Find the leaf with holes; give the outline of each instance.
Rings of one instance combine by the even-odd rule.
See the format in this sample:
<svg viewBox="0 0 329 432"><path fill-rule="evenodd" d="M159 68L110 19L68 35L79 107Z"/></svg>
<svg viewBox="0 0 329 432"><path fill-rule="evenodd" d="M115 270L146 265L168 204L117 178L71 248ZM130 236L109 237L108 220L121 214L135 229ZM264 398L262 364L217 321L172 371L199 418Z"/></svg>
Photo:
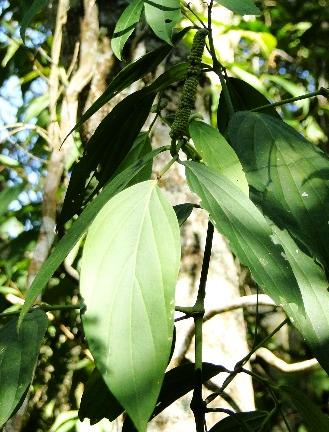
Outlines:
<svg viewBox="0 0 329 432"><path fill-rule="evenodd" d="M0 399L0 428L2 428L6 421L12 416L15 411L23 401L26 393L32 381L33 375L42 341L46 332L48 321L46 314L40 310L35 310L28 314L25 318L21 325L20 333L17 332L17 319L10 320L7 324L2 327L0 331L0 380L1 384Z"/></svg>
<svg viewBox="0 0 329 432"><path fill-rule="evenodd" d="M179 0L144 0L145 12L146 21L158 37L166 42L172 46L172 32L174 28L179 21L181 17L180 8L180 4Z"/></svg>
<svg viewBox="0 0 329 432"><path fill-rule="evenodd" d="M171 349L173 329L174 295L180 260L180 239L178 222L173 209L158 187L156 181L147 181L133 186L118 194L106 204L96 217L88 232L82 256L80 288L86 307L86 312L83 316L83 324L88 343L95 360L97 367L114 396L125 409L139 431L144 431L157 401Z"/></svg>
<svg viewBox="0 0 329 432"><path fill-rule="evenodd" d="M121 56L122 50L127 40L134 30L136 25L139 21L143 8L143 0L132 0L123 12L117 22L114 31L111 42L111 46L113 51L117 58L121 60Z"/></svg>

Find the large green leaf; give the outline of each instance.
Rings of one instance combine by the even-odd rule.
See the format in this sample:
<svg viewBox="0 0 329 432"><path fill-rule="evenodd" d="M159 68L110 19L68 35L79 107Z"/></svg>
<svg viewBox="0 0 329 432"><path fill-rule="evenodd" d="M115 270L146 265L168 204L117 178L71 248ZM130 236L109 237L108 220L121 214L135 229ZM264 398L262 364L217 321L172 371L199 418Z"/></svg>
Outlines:
<svg viewBox="0 0 329 432"><path fill-rule="evenodd" d="M79 411L79 419L89 418L91 424L95 424L104 418L106 418L112 421L118 417L124 410L115 398L105 383L99 371L95 369L87 383L83 394ZM194 363L188 363L179 366L166 372L156 406L151 417L153 418L178 399L193 389L194 385L194 381L195 367ZM219 373L223 371L223 367L208 363L203 363L203 382L207 381Z"/></svg>
<svg viewBox="0 0 329 432"><path fill-rule="evenodd" d="M269 415L269 413L262 411L253 411L249 412L245 412L237 413L231 416L229 416L215 424L208 432L242 432L249 431L256 432L260 430L260 428L265 420ZM270 430L268 426L261 430L264 432L269 432Z"/></svg>
<svg viewBox="0 0 329 432"><path fill-rule="evenodd" d="M235 184L249 197L249 189L247 181L240 162L235 152L218 130L203 122L199 121L192 121L189 126L189 131L192 139L197 150L201 156L204 163L229 179Z"/></svg>
<svg viewBox="0 0 329 432"><path fill-rule="evenodd" d="M328 432L329 428L329 418L327 415L323 414L321 410L306 396L302 390L289 386L280 386L280 390L286 395L288 396L292 403L295 407L305 423L308 432Z"/></svg>
<svg viewBox="0 0 329 432"><path fill-rule="evenodd" d="M93 201L89 203L78 218L66 233L60 240L37 274L28 291L26 299L21 311L19 321L19 325L21 325L22 320L34 302L36 298L40 295L53 274L74 246L85 232L97 214L113 195L123 190L136 175L158 154L164 150L164 147L153 151L144 157L139 161L119 174L105 186L98 196Z"/></svg>
<svg viewBox="0 0 329 432"><path fill-rule="evenodd" d="M261 93L248 83L240 79L232 77L229 77L226 81L231 100L233 105L234 111L247 111L270 103L268 99ZM223 91L222 91L220 96L217 113L217 122L218 128L221 133L225 133L230 118ZM262 112L266 114L271 115L280 119L280 116L274 108L270 107L263 110Z"/></svg>
<svg viewBox="0 0 329 432"><path fill-rule="evenodd" d="M180 8L180 4L179 0L144 0L145 12L146 21L150 26L156 35L161 39L168 43L168 44L172 44L172 32L174 28L179 21L181 17Z"/></svg>
<svg viewBox="0 0 329 432"><path fill-rule="evenodd" d="M150 92L144 89L130 95L115 106L111 112L106 116L97 128L88 142L83 156L73 168L68 188L65 197L60 217L58 222L62 225L74 215L79 212L86 198L86 188L91 176L97 173L97 178L98 182L93 191L91 191L89 196L93 194L98 190L113 176L119 165L127 155L147 118L155 97L155 92Z"/></svg>
<svg viewBox="0 0 329 432"><path fill-rule="evenodd" d="M86 312L82 317L86 337L97 366L110 390L125 409L139 431L144 431L148 420L156 404L171 348L173 329L174 295L176 282L180 261L180 239L178 222L171 206L157 186L157 181L147 181L133 186L118 194L106 204L96 217L88 232L82 256L80 287L82 296L86 305Z"/></svg>
<svg viewBox="0 0 329 432"><path fill-rule="evenodd" d="M273 221L280 227L285 227L309 252L313 254L327 267L329 262L329 160L323 152L308 142L293 129L281 121L265 114L246 112L235 113L229 125L229 135L233 146L244 168L249 184L252 188L252 198Z"/></svg>
<svg viewBox="0 0 329 432"><path fill-rule="evenodd" d="M299 313L303 312L302 301L297 283L289 263L285 260L282 247L271 240L272 232L266 220L251 200L242 193L240 189L224 176L201 164L193 162L185 162L187 178L190 187L201 199L201 206L208 211L217 230L226 236L230 242L230 246L241 262L249 268L254 279L277 304L281 304L285 307L290 303L299 305Z"/></svg>
<svg viewBox="0 0 329 432"><path fill-rule="evenodd" d="M25 44L25 36L26 30L29 25L37 14L48 4L48 0L34 0L30 6L28 7L23 11L23 15L21 23L20 34L23 41Z"/></svg>
<svg viewBox="0 0 329 432"><path fill-rule="evenodd" d="M0 329L0 381L1 385L0 392L0 429L5 423L11 416L22 402L27 391L31 383L41 344L47 328L48 321L45 312L39 310L35 310L26 316L23 322L19 334L17 331L17 319L10 320L7 324Z"/></svg>
<svg viewBox="0 0 329 432"><path fill-rule="evenodd" d="M260 15L260 11L256 5L255 4L253 0L216 0L217 3L223 6L237 14L242 15Z"/></svg>
<svg viewBox="0 0 329 432"><path fill-rule="evenodd" d="M287 231L282 231L272 224L271 227L276 237L284 249L285 255L291 266L297 280L301 293L305 310L305 315L301 314L294 314L294 324L302 334L312 350L314 354L324 369L329 373L329 360L328 356L329 348L329 303L328 282L325 274L322 268L310 257L304 253L297 245Z"/></svg>
<svg viewBox="0 0 329 432"><path fill-rule="evenodd" d="M134 30L137 23L139 22L142 10L143 10L143 0L131 0L131 1L118 20L115 27L114 33L112 37L111 44L112 49L115 55L121 60L121 56L122 50L126 42L131 34Z"/></svg>
<svg viewBox="0 0 329 432"><path fill-rule="evenodd" d="M8 208L11 203L12 202L17 199L19 195L22 191L24 189L24 185L20 184L7 188L0 192L0 217L8 211Z"/></svg>

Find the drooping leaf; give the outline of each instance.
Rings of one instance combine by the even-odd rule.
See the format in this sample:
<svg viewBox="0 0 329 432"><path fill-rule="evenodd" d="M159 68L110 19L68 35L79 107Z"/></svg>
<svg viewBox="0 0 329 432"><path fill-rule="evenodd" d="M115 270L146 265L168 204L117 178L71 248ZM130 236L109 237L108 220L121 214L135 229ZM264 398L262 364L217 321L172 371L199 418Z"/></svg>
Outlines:
<svg viewBox="0 0 329 432"><path fill-rule="evenodd" d="M48 319L44 311L39 310L35 310L26 316L23 322L19 334L17 331L17 319L12 319L0 329L0 381L1 385L0 392L0 429L5 423L11 416L22 402L25 395L31 383L41 344L47 328Z"/></svg>
<svg viewBox="0 0 329 432"><path fill-rule="evenodd" d="M245 81L233 77L229 77L226 82L233 106L235 111L247 111L270 103L268 99L261 93ZM221 92L217 113L217 122L218 128L221 133L225 133L230 118L226 104L223 92ZM279 119L281 118L274 108L270 107L262 110L263 113L274 116Z"/></svg>
<svg viewBox="0 0 329 432"><path fill-rule="evenodd" d="M252 411L250 412L245 412L237 413L231 416L229 416L220 421L211 428L208 432L237 432L254 431L258 431L267 417L269 416L269 413L262 411ZM261 430L264 432L270 432L269 426Z"/></svg>
<svg viewBox="0 0 329 432"><path fill-rule="evenodd" d="M102 419L106 418L112 421L120 415L124 410L117 401L105 383L100 373L95 369L87 383L85 390L82 397L79 413L80 420L86 418L90 419L91 424L95 424ZM179 366L166 372L156 406L152 414L152 418L157 415L178 399L193 389L194 383L194 363L188 363ZM203 382L207 381L219 373L223 371L223 367L208 363L203 363ZM97 400L94 398L97 394Z"/></svg>
<svg viewBox="0 0 329 432"><path fill-rule="evenodd" d="M301 293L305 310L305 315L301 314L296 314L294 323L303 336L324 369L329 373L329 360L328 356L329 348L329 318L328 314L329 306L329 301L328 282L324 270L310 257L301 250L286 230L282 231L272 224L271 227L277 239L283 247L285 255L291 266L297 280Z"/></svg>
<svg viewBox="0 0 329 432"><path fill-rule="evenodd" d="M172 32L174 28L179 21L181 17L180 8L180 4L179 0L144 0L145 12L146 21L158 37L166 42L171 45L172 43Z"/></svg>
<svg viewBox="0 0 329 432"><path fill-rule="evenodd" d="M239 157L252 190L252 198L262 209L278 226L287 228L290 232L304 248L320 260L324 266L328 266L329 260L329 244L327 240L329 236L329 162L327 156L320 150L307 141L293 129L285 123L265 114L248 112L235 113L230 122L228 130L232 145Z"/></svg>
<svg viewBox="0 0 329 432"><path fill-rule="evenodd" d="M280 390L286 395L288 396L292 403L295 407L305 423L307 427L308 432L327 432L329 429L329 417L322 412L305 394L302 390L294 387L288 386L280 386Z"/></svg>
<svg viewBox="0 0 329 432"><path fill-rule="evenodd" d="M211 168L225 176L235 184L249 197L249 189L247 181L240 162L235 152L218 130L201 121L192 121L189 126L189 131L196 149L201 156L204 163Z"/></svg>
<svg viewBox="0 0 329 432"><path fill-rule="evenodd" d="M37 14L48 4L48 0L34 0L32 4L27 7L24 11L21 23L20 34L23 41L25 44L25 36L26 30L29 25Z"/></svg>
<svg viewBox="0 0 329 432"><path fill-rule="evenodd" d="M127 40L134 30L137 23L139 22L142 10L143 10L143 0L131 0L131 1L119 18L116 24L114 32L111 41L111 45L113 52L117 58L121 60L121 56L122 50Z"/></svg>
<svg viewBox="0 0 329 432"><path fill-rule="evenodd" d="M96 217L88 232L82 256L80 287L86 306L86 312L82 317L86 337L97 366L105 381L116 398L125 409L139 431L144 431L148 420L154 409L160 390L170 352L173 332L174 293L180 261L180 244L179 227L174 211L158 187L156 181L147 181L133 186L118 194L107 203Z"/></svg>
<svg viewBox="0 0 329 432"><path fill-rule="evenodd" d="M132 165L144 156L152 151L149 135L147 132L141 132L137 137L134 142L130 150L119 166L114 175L116 175ZM136 176L130 181L130 185L150 179L152 171L152 166L153 160L150 161L142 170L138 172Z"/></svg>
<svg viewBox="0 0 329 432"><path fill-rule="evenodd" d="M195 205L190 203L186 203L182 204L175 205L174 208L179 225L182 226L191 214Z"/></svg>
<svg viewBox="0 0 329 432"><path fill-rule="evenodd" d="M105 418L111 421L115 420L124 410L106 384L97 368L95 368L87 382L81 400L79 411L79 418L82 422L86 418L90 419L90 424L93 425Z"/></svg>
<svg viewBox="0 0 329 432"><path fill-rule="evenodd" d="M193 162L185 162L187 177L190 188L201 198L201 206L208 211L216 229L227 237L230 243L230 247L242 263L249 268L254 279L277 304L283 304L284 307L291 303L299 306L299 312L302 313L303 307L299 289L295 278L289 263L284 259L282 247L274 243L271 238L272 232L264 217L248 197L230 181L224 176L201 164Z"/></svg>
<svg viewBox="0 0 329 432"><path fill-rule="evenodd" d="M255 4L253 0L216 0L216 2L237 14L242 15L260 15L260 11L256 5Z"/></svg>
<svg viewBox="0 0 329 432"><path fill-rule="evenodd" d="M123 190L138 173L141 170L158 154L164 150L164 148L159 148L148 154L132 166L128 168L118 175L106 185L97 197L93 201L89 203L78 218L67 231L65 235L60 240L35 277L27 293L26 299L21 311L19 319L19 325L21 325L22 320L34 302L36 298L40 295L53 274L74 246L85 232L97 214L113 195Z"/></svg>
<svg viewBox="0 0 329 432"><path fill-rule="evenodd" d="M68 188L65 197L61 213L58 223L62 225L75 214L79 212L86 198L86 188L91 176L97 173L98 182L96 189L99 190L114 174L118 167L130 150L148 115L155 97L155 93L143 89L130 95L119 103L113 109L103 120L97 128L88 142L83 156L73 168ZM91 193L95 192L95 188Z"/></svg>
<svg viewBox="0 0 329 432"><path fill-rule="evenodd" d="M7 188L0 192L0 216L1 216L8 211L8 208L11 203L18 198L19 194L21 193L24 188L24 184L20 184Z"/></svg>

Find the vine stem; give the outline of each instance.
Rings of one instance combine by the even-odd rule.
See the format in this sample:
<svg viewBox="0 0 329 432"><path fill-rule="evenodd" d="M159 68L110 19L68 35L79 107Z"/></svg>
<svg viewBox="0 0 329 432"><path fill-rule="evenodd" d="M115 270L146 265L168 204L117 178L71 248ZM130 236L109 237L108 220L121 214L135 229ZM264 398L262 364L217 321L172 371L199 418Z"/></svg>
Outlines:
<svg viewBox="0 0 329 432"><path fill-rule="evenodd" d="M35 307L37 308L33 308L28 312L31 312L36 309L40 309L46 312L51 311L60 311L71 310L82 309L83 305L79 304L73 305L52 305L42 304ZM11 316L19 315L22 309L18 309L20 310L0 313L0 318L5 318Z"/></svg>
<svg viewBox="0 0 329 432"><path fill-rule="evenodd" d="M197 297L195 304L193 307L193 312L195 328L195 379L193 396L191 402L191 409L193 412L195 418L196 432L204 432L205 418L205 405L202 396L202 350L203 346L202 333L203 317L205 312L204 308L204 304L206 292L206 286L211 255L214 230L213 224L209 220L208 225L204 254Z"/></svg>
<svg viewBox="0 0 329 432"><path fill-rule="evenodd" d="M255 112L260 111L268 108L272 108L286 104L318 96L320 95L329 98L329 89L324 88L322 87L317 91L309 93L295 97L284 99L280 101L274 103L270 103L253 109L250 111Z"/></svg>

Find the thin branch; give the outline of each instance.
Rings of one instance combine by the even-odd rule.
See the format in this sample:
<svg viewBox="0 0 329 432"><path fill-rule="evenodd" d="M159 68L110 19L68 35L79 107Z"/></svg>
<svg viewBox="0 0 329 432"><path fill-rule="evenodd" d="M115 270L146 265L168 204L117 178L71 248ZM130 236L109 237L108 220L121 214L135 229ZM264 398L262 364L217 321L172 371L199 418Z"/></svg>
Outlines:
<svg viewBox="0 0 329 432"><path fill-rule="evenodd" d="M46 312L51 311L60 311L79 310L83 309L84 305L79 304L73 305L74 304L68 305L55 305L41 304L31 309L30 312L36 309L40 309ZM20 314L21 308L19 310L0 313L0 318L6 318L11 316L15 316Z"/></svg>
<svg viewBox="0 0 329 432"><path fill-rule="evenodd" d="M253 109L250 111L255 112L264 110L268 108L272 108L294 102L318 96L320 95L329 98L329 89L324 88L322 87L317 91L309 93L295 97L284 99L280 101L274 103L270 103Z"/></svg>
<svg viewBox="0 0 329 432"><path fill-rule="evenodd" d="M262 358L265 362L279 370L283 372L288 373L302 372L319 367L318 361L314 358L307 360L290 364L279 358L272 352L266 348L260 347L255 353L256 356Z"/></svg>
<svg viewBox="0 0 329 432"><path fill-rule="evenodd" d="M7 125L1 127L6 130L9 137L15 134L24 130L35 130L49 145L50 143L49 137L47 131L43 128L37 125L20 122L15 123ZM9 129L13 129L11 130L9 132Z"/></svg>

